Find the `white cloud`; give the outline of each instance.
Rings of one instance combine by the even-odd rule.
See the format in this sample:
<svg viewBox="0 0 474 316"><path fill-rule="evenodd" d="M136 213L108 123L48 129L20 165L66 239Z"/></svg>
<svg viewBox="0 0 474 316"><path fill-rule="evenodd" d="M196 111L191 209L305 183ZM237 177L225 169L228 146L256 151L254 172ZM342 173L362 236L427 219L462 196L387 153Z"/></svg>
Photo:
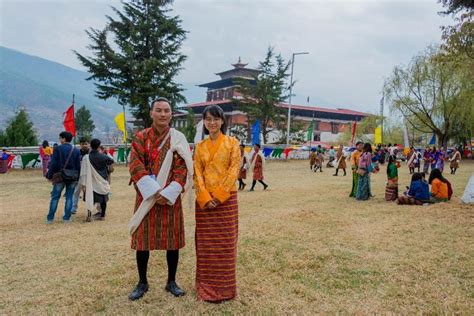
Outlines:
<svg viewBox="0 0 474 316"><path fill-rule="evenodd" d="M430 44L440 40L439 25L452 23L449 19L441 17L436 13L441 9L435 0L406 1L364 1L360 0L308 1L281 0L276 1L176 0L173 13L180 15L184 28L190 32L182 50L189 56L179 80L188 84L198 84L218 79L214 73L226 70L240 56L253 67L265 56L266 48L271 45L286 58L290 58L293 52L309 51L310 55L297 57L295 65L295 102L304 103L308 95L317 105L347 107L367 111L377 111L383 79L388 76L395 65L408 62L410 58ZM33 1L0 0L1 22L0 44L12 48L66 64L75 68L82 68L70 50L76 49L87 54L86 46L90 43L84 31L88 27L102 28L105 24L105 14L112 14L111 5L120 7L120 1L69 1L65 0Z"/></svg>

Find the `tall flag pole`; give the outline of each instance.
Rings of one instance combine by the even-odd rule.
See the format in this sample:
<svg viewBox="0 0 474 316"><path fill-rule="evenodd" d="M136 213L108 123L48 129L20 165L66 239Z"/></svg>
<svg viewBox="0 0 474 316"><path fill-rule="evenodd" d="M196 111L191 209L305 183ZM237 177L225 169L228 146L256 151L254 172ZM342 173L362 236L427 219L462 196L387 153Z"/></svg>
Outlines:
<svg viewBox="0 0 474 316"><path fill-rule="evenodd" d="M383 138L384 122L384 91L382 94L382 97L380 101L380 106L381 124L381 134L380 139L381 143L383 142Z"/></svg>
<svg viewBox="0 0 474 316"><path fill-rule="evenodd" d="M73 94L72 104L69 107L63 114L64 115L63 126L64 124L64 129L69 132L75 137L76 136L76 132L74 114L74 109L75 95Z"/></svg>
<svg viewBox="0 0 474 316"><path fill-rule="evenodd" d="M126 120L125 105L122 105L123 111L123 116L124 124L123 122L124 130L124 142L125 160L126 166L128 166L128 162L127 147L127 137Z"/></svg>

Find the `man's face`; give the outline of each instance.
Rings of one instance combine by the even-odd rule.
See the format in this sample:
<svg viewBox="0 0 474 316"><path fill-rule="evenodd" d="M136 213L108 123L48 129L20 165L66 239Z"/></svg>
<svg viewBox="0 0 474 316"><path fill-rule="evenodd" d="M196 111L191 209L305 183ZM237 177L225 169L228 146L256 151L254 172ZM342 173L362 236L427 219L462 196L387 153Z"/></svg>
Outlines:
<svg viewBox="0 0 474 316"><path fill-rule="evenodd" d="M90 150L89 149L89 143L87 142L84 142L80 143L81 150L86 151Z"/></svg>
<svg viewBox="0 0 474 316"><path fill-rule="evenodd" d="M169 126L172 116L171 106L166 102L164 101L158 101L160 102L155 102L151 111L150 112L150 116L153 120L153 124L158 127L164 128Z"/></svg>
<svg viewBox="0 0 474 316"><path fill-rule="evenodd" d="M61 137L59 137L59 141L61 145L66 143L66 139Z"/></svg>

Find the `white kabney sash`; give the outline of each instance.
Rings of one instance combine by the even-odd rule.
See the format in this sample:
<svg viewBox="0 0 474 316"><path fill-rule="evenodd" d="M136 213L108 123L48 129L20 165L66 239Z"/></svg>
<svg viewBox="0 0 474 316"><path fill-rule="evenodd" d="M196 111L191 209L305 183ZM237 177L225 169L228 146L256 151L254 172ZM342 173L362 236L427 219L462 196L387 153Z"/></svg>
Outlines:
<svg viewBox="0 0 474 316"><path fill-rule="evenodd" d="M100 175L92 165L89 159L89 155L85 155L82 159L81 166L81 170L79 184L86 187L85 193L86 210L91 211L94 209L94 197L93 192L95 192L102 195L106 195L110 193L110 186L109 182Z"/></svg>
<svg viewBox="0 0 474 316"><path fill-rule="evenodd" d="M187 172L187 177L184 191L187 191L193 180L193 167L192 156L189 144L183 134L172 128L170 130L170 148L166 154L163 163L157 176L156 180L160 188L164 188L170 172L173 161L173 156L174 152L180 155L185 161ZM156 200L155 195L152 195L141 203L129 222L128 228L131 236L139 226L144 218L155 204Z"/></svg>

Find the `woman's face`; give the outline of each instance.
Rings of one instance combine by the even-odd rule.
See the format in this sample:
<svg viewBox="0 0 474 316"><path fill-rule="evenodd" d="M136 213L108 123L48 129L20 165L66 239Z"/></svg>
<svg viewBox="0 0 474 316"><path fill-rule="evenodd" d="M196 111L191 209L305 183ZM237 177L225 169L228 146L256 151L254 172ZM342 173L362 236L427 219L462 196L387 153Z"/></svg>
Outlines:
<svg viewBox="0 0 474 316"><path fill-rule="evenodd" d="M207 113L205 118L204 120L204 124L210 134L214 134L219 132L224 122L223 121L220 117L215 117L213 116L209 113Z"/></svg>

